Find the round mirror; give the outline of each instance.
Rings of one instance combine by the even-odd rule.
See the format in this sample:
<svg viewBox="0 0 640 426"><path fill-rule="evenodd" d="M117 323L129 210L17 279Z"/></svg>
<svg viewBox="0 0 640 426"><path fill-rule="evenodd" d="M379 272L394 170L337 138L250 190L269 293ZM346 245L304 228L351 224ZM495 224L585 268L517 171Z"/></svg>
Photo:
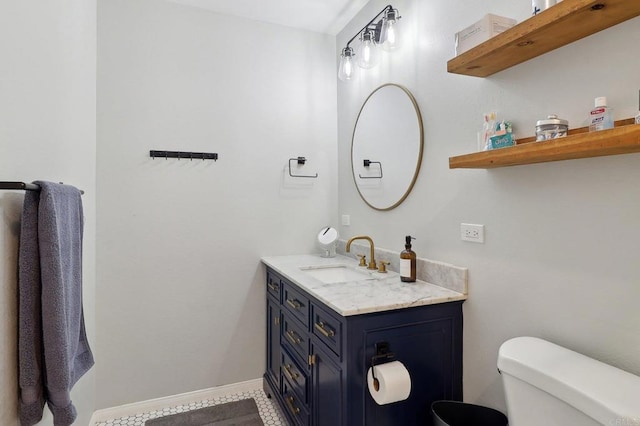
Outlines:
<svg viewBox="0 0 640 426"><path fill-rule="evenodd" d="M357 190L366 204L377 210L390 210L401 204L410 192L417 178L422 161L423 143L423 131L421 114L414 98L406 88L395 84L385 84L372 92L365 101L359 113L353 133L351 157L353 175Z"/></svg>

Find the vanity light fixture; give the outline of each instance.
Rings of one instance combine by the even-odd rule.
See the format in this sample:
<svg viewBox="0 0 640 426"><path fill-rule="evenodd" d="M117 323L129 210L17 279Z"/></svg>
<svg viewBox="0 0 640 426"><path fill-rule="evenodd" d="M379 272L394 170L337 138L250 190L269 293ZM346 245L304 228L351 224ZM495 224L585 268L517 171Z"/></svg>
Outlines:
<svg viewBox="0 0 640 426"><path fill-rule="evenodd" d="M342 50L338 73L338 78L343 81L347 81L354 77L356 69L355 66L353 49L348 46Z"/></svg>
<svg viewBox="0 0 640 426"><path fill-rule="evenodd" d="M379 47L386 51L392 51L398 48L399 44L399 39L397 29L397 21L401 18L398 13L399 12L389 4L349 40L341 53L338 74L339 79L343 81L349 81L355 76L356 72L355 62L360 67L366 69L374 68L379 61ZM349 46L358 36L360 40L360 44L356 52ZM375 21L382 16L378 22Z"/></svg>
<svg viewBox="0 0 640 426"><path fill-rule="evenodd" d="M356 57L358 66L365 69L369 69L374 67L378 64L380 57L379 48L374 40L375 34L373 30L369 30L362 33L360 39L361 42L357 50Z"/></svg>

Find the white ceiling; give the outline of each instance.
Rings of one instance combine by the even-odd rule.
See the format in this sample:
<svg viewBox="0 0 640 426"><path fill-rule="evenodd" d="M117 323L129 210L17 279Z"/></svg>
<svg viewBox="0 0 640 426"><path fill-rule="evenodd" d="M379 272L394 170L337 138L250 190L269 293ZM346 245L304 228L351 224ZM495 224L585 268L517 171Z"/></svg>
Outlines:
<svg viewBox="0 0 640 426"><path fill-rule="evenodd" d="M342 30L345 26L369 0L167 0L176 3L206 9L219 14L229 15L323 33L335 35Z"/></svg>

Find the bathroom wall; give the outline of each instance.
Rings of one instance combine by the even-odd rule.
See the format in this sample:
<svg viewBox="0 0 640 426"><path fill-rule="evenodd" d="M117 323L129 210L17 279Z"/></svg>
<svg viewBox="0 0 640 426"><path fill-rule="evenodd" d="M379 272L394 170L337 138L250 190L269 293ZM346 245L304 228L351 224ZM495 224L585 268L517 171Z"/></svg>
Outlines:
<svg viewBox="0 0 640 426"><path fill-rule="evenodd" d="M337 216L337 147L334 37L220 15L167 2L147 0L112 0L98 2L98 160L97 169L98 199L97 330L100 358L97 368L97 407L102 408L257 378L264 373L264 274L260 256L312 252L317 231ZM149 159L151 149L220 153L219 161ZM293 163L293 174L319 174L317 179L289 177L288 159L304 155L309 161L302 168Z"/></svg>
<svg viewBox="0 0 640 426"><path fill-rule="evenodd" d="M384 57L379 67L361 74L354 82L338 82L339 212L351 215L351 226L339 228L342 235L370 234L380 248L402 250L405 235L415 235L414 249L419 256L469 267L469 298L464 305L464 400L505 409L496 360L500 343L514 336L531 335L548 339L636 374L640 374L640 310L636 309L640 293L640 262L636 259L640 237L639 154L635 154L484 170L449 170L448 157L477 150L476 133L482 126L482 113L492 111L514 123L517 135L529 136L535 133L535 122L552 113L569 120L571 127L583 127L596 96L607 96L617 119L632 117L637 112L640 83L640 60L635 54L640 33L639 17L484 79L446 73L446 63L454 54L453 34L491 12L522 21L528 17L530 1L439 1L399 0L392 3L401 12L404 41L403 50ZM352 183L350 160L351 135L360 106L372 90L386 82L402 84L414 93L424 118L425 146L422 169L413 191L401 206L386 213L367 208ZM350 37L388 3L374 0L337 36L336 55ZM485 224L485 245L460 241L460 222Z"/></svg>
<svg viewBox="0 0 640 426"><path fill-rule="evenodd" d="M0 14L0 55L2 59L0 70L0 180L29 182L37 179L66 182L84 190L83 203L85 218L83 264L84 311L88 337L95 353L95 206L96 192L95 181L96 127L95 123L96 21L96 2L85 0L54 0L45 2L3 2ZM4 426L18 425L17 330L17 256L21 214L24 191L0 191L0 210L2 218L0 229L0 375L0 424ZM71 397L78 411L77 425L87 425L94 409L95 393L95 369L91 369L74 387ZM46 408L42 425L53 425L53 418Z"/></svg>

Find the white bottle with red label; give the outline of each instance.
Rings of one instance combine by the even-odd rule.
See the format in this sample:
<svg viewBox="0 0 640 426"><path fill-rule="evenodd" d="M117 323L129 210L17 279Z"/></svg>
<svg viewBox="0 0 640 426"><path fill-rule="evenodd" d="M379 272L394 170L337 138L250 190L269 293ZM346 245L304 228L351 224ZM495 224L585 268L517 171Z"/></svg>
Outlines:
<svg viewBox="0 0 640 426"><path fill-rule="evenodd" d="M607 106L607 97L599 97L595 99L595 108L590 112L589 123L589 132L604 130L614 128L614 123L612 109Z"/></svg>

